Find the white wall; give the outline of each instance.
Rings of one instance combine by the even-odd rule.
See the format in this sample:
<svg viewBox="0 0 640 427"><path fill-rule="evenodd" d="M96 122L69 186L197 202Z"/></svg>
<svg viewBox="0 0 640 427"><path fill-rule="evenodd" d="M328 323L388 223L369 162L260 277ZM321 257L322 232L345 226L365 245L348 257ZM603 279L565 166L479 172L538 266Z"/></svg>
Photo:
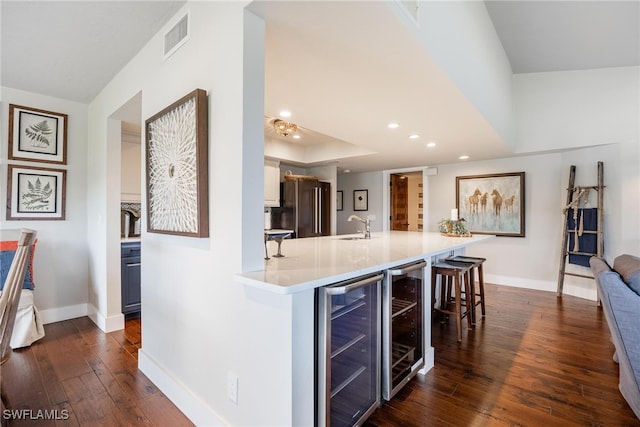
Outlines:
<svg viewBox="0 0 640 427"><path fill-rule="evenodd" d="M605 163L605 181L611 180L624 196L608 207L619 223L624 225L623 232L614 247L617 251L608 253L608 258L620 252L637 253L639 247L640 221L640 66L573 71L521 74L514 76L514 92L518 135L517 152L524 153L535 151L613 144L617 144L619 156L609 168ZM577 166L586 160L574 156L570 161Z"/></svg>
<svg viewBox="0 0 640 427"><path fill-rule="evenodd" d="M347 219L351 214L355 214L361 217L372 217L371 226L371 231L382 231L383 194L382 172L369 172L367 173L362 173L342 174L338 176L338 186L337 190L343 191L343 211L337 211L337 234L353 234L363 229L362 223L356 221L348 222ZM353 190L368 190L368 211L353 211Z"/></svg>
<svg viewBox="0 0 640 427"><path fill-rule="evenodd" d="M589 70L520 74L514 75L514 105L516 113L517 137L516 152L522 153L597 145L602 144L632 142L638 144L640 132L640 67L622 67Z"/></svg>
<svg viewBox="0 0 640 427"><path fill-rule="evenodd" d="M610 260L624 250L622 238L625 229L620 221L621 189L622 177L616 172L624 149L619 145L606 146L573 150L562 153L542 154L479 162L461 163L438 166L438 175L429 177L429 192L430 220L427 226L429 231L438 231L437 223L443 218L449 218L451 207L455 207L455 188L456 176L476 175L509 172L525 172L525 237L498 237L488 242L472 246L467 249L468 254L487 258L485 273L488 282L512 286L518 286L555 292L560 261L560 244L563 222L563 207L566 200L566 189L568 185L569 169L572 164L577 166L576 185L595 185L597 181L597 161L604 161L605 192L604 197L605 256ZM596 300L595 281L566 276L564 288L564 293ZM567 270L589 275L589 269L568 264ZM598 195L594 193L590 198L594 203ZM636 232L636 246L639 237Z"/></svg>
<svg viewBox="0 0 640 427"><path fill-rule="evenodd" d="M47 168L62 169L67 171L65 221L7 221L4 208L0 214L2 219L0 230L25 228L31 228L37 230L38 243L34 259L34 273L36 286L35 303L41 313L44 322L48 323L86 315L88 296L87 292L88 270L86 222L86 159L87 105L10 88L2 86L2 101L0 127L0 199L6 201L7 183L7 163L19 165L39 166ZM55 165L44 163L16 161L7 159L8 147L8 121L9 103L61 113L68 114L67 147L67 165Z"/></svg>
<svg viewBox="0 0 640 427"><path fill-rule="evenodd" d="M90 105L89 193L103 194L90 202L89 219L92 224L91 252L92 262L100 266L91 272L97 305L106 319L116 314L101 301L111 299L115 266L111 264L112 248L118 248L110 218L106 226L94 221L102 215L120 217L112 211L112 199L120 193L109 184L115 174L110 153L118 150L111 142L106 124L110 116L134 95L142 91L142 119L151 116L195 88L206 89L209 97L209 238L198 239L142 232L142 280L143 346L139 355L141 369L198 425L210 425L222 422L232 425L293 425L295 416L312 423L313 382L303 375L304 383L296 385L292 365L308 373L303 360L313 360L313 336L294 344L305 348L293 349L292 342L294 320L291 297L256 294L234 281L234 273L262 266L262 230L263 174L255 174L263 165L262 135L264 70L260 64L264 27L262 20L243 13L244 2L189 2L182 11L190 10L190 40L168 60L162 61L161 34L156 36L109 84ZM239 400L236 405L227 398L227 377L230 372L239 377ZM297 406L293 390L296 386L305 401ZM183 15L178 12L167 28ZM252 58L242 53L252 51Z"/></svg>
<svg viewBox="0 0 640 427"><path fill-rule="evenodd" d="M413 32L424 47L445 72L503 139L507 143L513 146L515 130L513 119L512 74L510 65L485 6L483 1L419 1L418 26L402 10L401 2L388 2L409 30Z"/></svg>

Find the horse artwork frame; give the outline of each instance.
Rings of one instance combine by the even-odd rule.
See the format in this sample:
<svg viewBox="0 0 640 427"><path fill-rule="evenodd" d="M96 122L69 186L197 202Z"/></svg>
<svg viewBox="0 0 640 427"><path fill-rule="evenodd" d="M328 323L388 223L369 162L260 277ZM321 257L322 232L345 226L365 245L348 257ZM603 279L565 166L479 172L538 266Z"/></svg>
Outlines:
<svg viewBox="0 0 640 427"><path fill-rule="evenodd" d="M456 205L460 219L464 218L468 231L474 234L490 234L499 236L518 237L525 237L525 172L513 172L509 173L502 173L466 176L456 176Z"/></svg>

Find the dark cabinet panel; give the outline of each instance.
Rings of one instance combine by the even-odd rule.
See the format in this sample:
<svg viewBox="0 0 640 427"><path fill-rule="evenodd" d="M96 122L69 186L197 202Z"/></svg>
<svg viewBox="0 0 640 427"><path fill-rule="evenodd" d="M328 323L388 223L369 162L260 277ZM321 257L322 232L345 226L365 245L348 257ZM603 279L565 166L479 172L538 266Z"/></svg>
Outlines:
<svg viewBox="0 0 640 427"><path fill-rule="evenodd" d="M123 314L135 313L141 311L141 267L140 244L138 241L133 243L123 243L121 247L121 310Z"/></svg>

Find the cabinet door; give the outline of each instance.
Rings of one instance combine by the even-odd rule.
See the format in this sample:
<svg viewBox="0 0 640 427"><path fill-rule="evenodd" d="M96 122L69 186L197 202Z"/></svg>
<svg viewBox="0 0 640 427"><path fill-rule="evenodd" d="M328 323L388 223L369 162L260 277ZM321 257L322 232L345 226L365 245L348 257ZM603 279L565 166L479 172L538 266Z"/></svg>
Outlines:
<svg viewBox="0 0 640 427"><path fill-rule="evenodd" d="M280 171L279 162L265 159L264 164L264 207L280 207Z"/></svg>
<svg viewBox="0 0 640 427"><path fill-rule="evenodd" d="M141 267L140 256L133 257L125 257L121 259L121 303L122 313L125 314L139 312L141 308Z"/></svg>

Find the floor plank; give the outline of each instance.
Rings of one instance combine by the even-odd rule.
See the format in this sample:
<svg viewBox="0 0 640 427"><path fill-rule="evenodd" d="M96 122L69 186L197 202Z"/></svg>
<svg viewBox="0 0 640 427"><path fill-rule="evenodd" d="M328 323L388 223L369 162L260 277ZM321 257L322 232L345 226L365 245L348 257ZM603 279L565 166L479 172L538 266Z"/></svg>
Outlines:
<svg viewBox="0 0 640 427"><path fill-rule="evenodd" d="M99 330L91 320L85 317L51 324L45 326L45 337L28 348L15 350L2 368L3 378L3 390L10 410L21 411L7 423L9 427L36 426L40 427L57 426L98 426L102 427L127 426L189 426L193 425L151 381L137 369L137 351L141 347L140 332L140 319L127 319L125 330L106 334ZM40 416L47 411L46 419Z"/></svg>
<svg viewBox="0 0 640 427"><path fill-rule="evenodd" d="M386 402L364 424L369 427L398 426L568 426L573 425L606 426L640 426L639 422L618 390L618 366L612 359L614 349L602 311L594 302L566 295L559 299L552 293L486 284L487 316L479 319L475 329L470 330L463 326L463 342L456 343L454 320L433 323L432 342L435 349L435 367L424 376L418 375L390 402Z"/></svg>
<svg viewBox="0 0 640 427"><path fill-rule="evenodd" d="M456 426L640 426L639 422L618 390L618 366L612 359L614 349L602 311L594 302L568 296L559 299L551 293L486 284L487 316L479 319L475 329L470 330L463 326L463 343L456 343L454 322L434 323L432 330L436 366L424 376L418 375L389 402L385 402L364 425L371 427ZM141 345L140 318L127 318L125 330L104 334L87 317L45 325L46 337L26 349L16 350L3 368L4 391L8 399L10 409L57 410L57 414L67 414L68 419L50 420L9 420L9 427L34 426L189 426L194 425L137 368L137 352Z"/></svg>

